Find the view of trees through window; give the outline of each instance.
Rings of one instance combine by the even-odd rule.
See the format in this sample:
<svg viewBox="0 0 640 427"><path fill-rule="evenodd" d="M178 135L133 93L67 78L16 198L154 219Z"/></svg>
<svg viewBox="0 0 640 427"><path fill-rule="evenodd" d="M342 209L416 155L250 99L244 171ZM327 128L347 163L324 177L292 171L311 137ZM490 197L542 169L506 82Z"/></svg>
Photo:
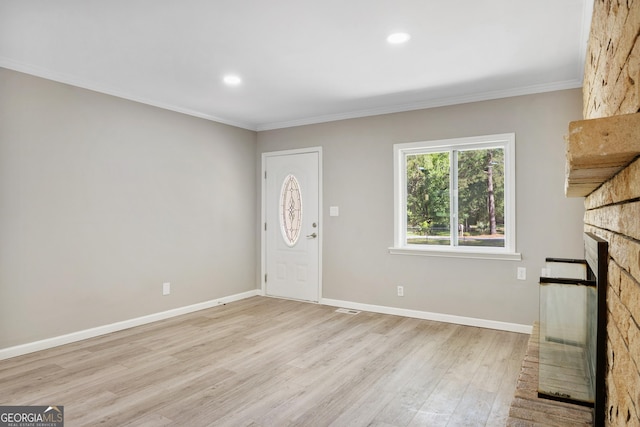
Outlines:
<svg viewBox="0 0 640 427"><path fill-rule="evenodd" d="M407 244L430 245L452 245L471 246L504 247L504 219L505 215L504 202L504 148L482 148L406 155L407 211ZM457 182L458 188L457 194L449 190L452 182Z"/></svg>

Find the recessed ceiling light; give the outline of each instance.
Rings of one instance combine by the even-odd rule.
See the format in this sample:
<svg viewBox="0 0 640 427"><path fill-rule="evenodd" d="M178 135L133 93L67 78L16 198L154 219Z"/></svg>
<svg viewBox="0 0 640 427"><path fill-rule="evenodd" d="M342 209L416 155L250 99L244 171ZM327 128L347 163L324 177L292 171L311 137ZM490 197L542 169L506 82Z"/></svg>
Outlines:
<svg viewBox="0 0 640 427"><path fill-rule="evenodd" d="M225 75L223 79L224 83L230 86L236 86L242 83L242 79L239 76L235 75Z"/></svg>
<svg viewBox="0 0 640 427"><path fill-rule="evenodd" d="M391 44L399 44L406 43L411 37L408 33L400 32L396 33L393 33L387 37L387 42Z"/></svg>

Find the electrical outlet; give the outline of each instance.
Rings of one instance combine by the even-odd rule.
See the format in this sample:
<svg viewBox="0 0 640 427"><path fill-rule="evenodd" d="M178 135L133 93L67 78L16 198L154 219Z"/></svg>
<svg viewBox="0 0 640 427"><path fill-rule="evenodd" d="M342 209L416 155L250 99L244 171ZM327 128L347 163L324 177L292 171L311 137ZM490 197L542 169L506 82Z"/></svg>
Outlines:
<svg viewBox="0 0 640 427"><path fill-rule="evenodd" d="M403 297L404 295L404 287L402 286L397 286L397 296Z"/></svg>
<svg viewBox="0 0 640 427"><path fill-rule="evenodd" d="M518 267L517 270L517 279L520 280L526 280L526 268L524 267Z"/></svg>
<svg viewBox="0 0 640 427"><path fill-rule="evenodd" d="M165 282L164 284L163 282L163 295L169 295L171 291L171 286L169 282Z"/></svg>

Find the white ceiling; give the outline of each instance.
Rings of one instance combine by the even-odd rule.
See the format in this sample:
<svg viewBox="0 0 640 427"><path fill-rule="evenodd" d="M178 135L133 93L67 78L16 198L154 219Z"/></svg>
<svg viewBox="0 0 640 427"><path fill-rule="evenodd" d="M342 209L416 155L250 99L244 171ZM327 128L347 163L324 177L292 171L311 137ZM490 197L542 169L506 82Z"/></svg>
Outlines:
<svg viewBox="0 0 640 427"><path fill-rule="evenodd" d="M0 0L0 66L248 129L261 130L539 92L580 87L593 0L179 0L32 0L28 1ZM396 31L408 31L412 37L406 45L388 45L385 37ZM244 82L235 88L223 85L222 78L227 72L240 75Z"/></svg>

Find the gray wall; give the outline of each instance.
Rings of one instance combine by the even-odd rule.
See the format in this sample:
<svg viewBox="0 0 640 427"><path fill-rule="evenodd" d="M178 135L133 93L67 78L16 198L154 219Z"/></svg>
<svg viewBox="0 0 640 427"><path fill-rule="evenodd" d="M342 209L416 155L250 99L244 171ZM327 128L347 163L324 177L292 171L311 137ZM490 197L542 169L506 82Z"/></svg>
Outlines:
<svg viewBox="0 0 640 427"><path fill-rule="evenodd" d="M29 76L0 68L0 348L4 348L248 291L256 288L255 228L256 196L254 159L256 148L256 133ZM163 281L172 282L172 295L162 297L161 290Z"/></svg>
<svg viewBox="0 0 640 427"><path fill-rule="evenodd" d="M528 325L537 318L537 278L545 256L582 257L582 199L564 199L564 136L569 121L581 118L581 91L572 90L305 126L256 133L29 76L0 68L0 349L256 289L259 276L259 171L261 152L322 145L324 152L324 213L323 218L324 298L488 319ZM387 250L393 243L393 179L392 148L394 143L499 133L516 132L518 249L523 255L523 262L440 258L390 255ZM515 280L517 266L528 267L528 281ZM160 285L167 280L172 283L172 295L163 297ZM405 285L405 298L395 297L395 285ZM340 206L340 217L327 216L331 205Z"/></svg>
<svg viewBox="0 0 640 427"><path fill-rule="evenodd" d="M364 118L262 132L258 133L258 171L262 152L322 145L324 152L323 277L323 297L333 299L529 325L538 317L538 295L537 282L545 257L582 257L582 228L583 200L564 198L564 139L569 121L581 119L581 90L563 91ZM397 143L502 133L516 132L517 249L523 256L522 262L393 255L387 252L393 244L393 144ZM520 266L527 267L527 281L516 281L516 269ZM331 205L340 206L340 217L329 217L328 212ZM396 285L404 285L405 297L396 297Z"/></svg>

